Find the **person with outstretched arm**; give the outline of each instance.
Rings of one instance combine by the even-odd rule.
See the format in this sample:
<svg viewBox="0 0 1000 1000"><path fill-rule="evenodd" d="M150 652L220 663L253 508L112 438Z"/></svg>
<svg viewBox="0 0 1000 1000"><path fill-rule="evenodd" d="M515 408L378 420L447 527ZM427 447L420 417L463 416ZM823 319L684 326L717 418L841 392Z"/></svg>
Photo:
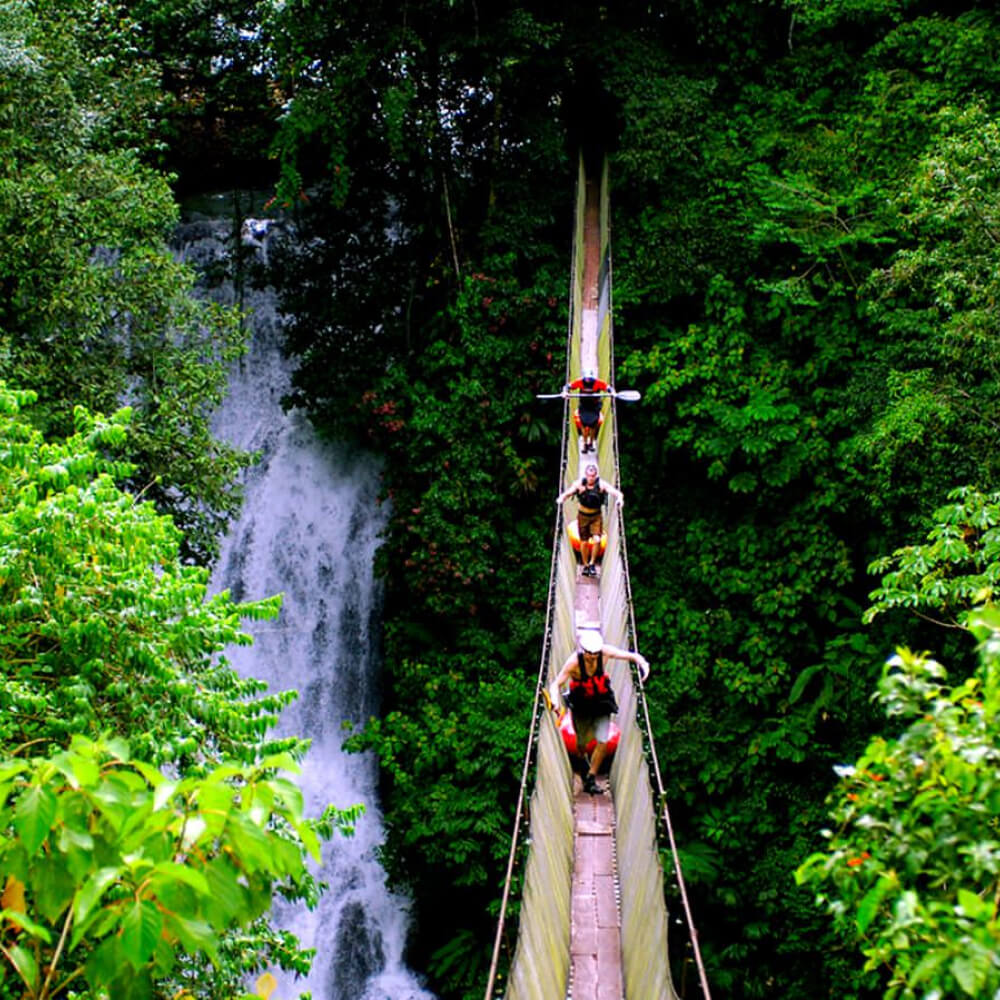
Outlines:
<svg viewBox="0 0 1000 1000"><path fill-rule="evenodd" d="M603 527L602 507L608 495L615 496L618 509L624 505L624 496L620 490L600 478L596 464L586 465L584 477L578 482L574 482L555 499L559 507L574 493L578 502L578 514L577 523L583 569L583 576L596 576L595 561L600 552Z"/></svg>
<svg viewBox="0 0 1000 1000"><path fill-rule="evenodd" d="M603 398L601 393L614 392L607 382L598 378L592 370L587 370L577 379L564 386L564 392L580 392L576 414L576 422L582 437L582 452L594 451L596 437L602 418Z"/></svg>
<svg viewBox="0 0 1000 1000"><path fill-rule="evenodd" d="M605 644L600 633L590 628L579 633L577 650L567 658L556 678L551 683L549 693L552 705L558 709L562 704L563 687L568 684L567 704L572 714L578 747L584 747L593 739L597 742L588 762L588 769L583 779L583 789L593 796L602 792L595 779L607 750L610 728L611 715L617 712L618 706L603 664L610 659L623 659L637 664L643 684L649 673L649 663L641 654Z"/></svg>

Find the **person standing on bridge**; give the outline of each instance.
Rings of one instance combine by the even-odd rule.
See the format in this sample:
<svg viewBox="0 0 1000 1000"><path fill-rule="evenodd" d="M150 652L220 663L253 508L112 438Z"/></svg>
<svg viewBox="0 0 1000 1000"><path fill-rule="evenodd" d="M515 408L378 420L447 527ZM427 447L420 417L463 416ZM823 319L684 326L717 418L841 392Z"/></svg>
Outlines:
<svg viewBox="0 0 1000 1000"><path fill-rule="evenodd" d="M612 715L617 712L618 706L603 664L610 659L623 659L636 664L644 683L649 673L649 663L641 654L605 644L599 631L589 629L580 631L577 651L568 657L550 687L550 697L553 705L560 708L564 685L568 684L567 703L572 714L578 748L585 747L592 739L597 742L589 758L587 771L583 778L583 789L593 796L602 792L595 779L606 754Z"/></svg>
<svg viewBox="0 0 1000 1000"><path fill-rule="evenodd" d="M599 394L613 391L610 385L597 377L593 370L585 370L581 377L567 384L564 388L564 392L580 392L577 411L574 415L574 420L581 434L583 443L582 452L594 451L597 432L603 419L603 397Z"/></svg>
<svg viewBox="0 0 1000 1000"><path fill-rule="evenodd" d="M591 463L586 466L583 478L572 484L556 498L556 504L561 506L575 492L578 503L577 525L584 576L592 577L596 575L595 561L601 550L603 527L602 507L608 496L615 496L618 509L624 505L624 497L621 491L600 478L596 464Z"/></svg>

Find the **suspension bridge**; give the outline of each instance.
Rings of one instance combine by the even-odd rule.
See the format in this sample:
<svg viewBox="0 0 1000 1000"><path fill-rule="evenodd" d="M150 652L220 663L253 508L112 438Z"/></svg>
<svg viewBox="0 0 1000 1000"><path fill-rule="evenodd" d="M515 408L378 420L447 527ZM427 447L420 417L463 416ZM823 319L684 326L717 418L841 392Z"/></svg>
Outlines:
<svg viewBox="0 0 1000 1000"><path fill-rule="evenodd" d="M655 751L641 672L625 659L605 662L618 703L618 745L599 795L588 794L574 770L546 692L566 659L574 654L584 633L598 633L603 643L627 650L639 649L633 612L623 510L612 507L605 518L606 545L597 575L586 574L568 537L565 516L560 504L554 527L546 625L505 884L484 1000L711 1000ZM573 384L587 372L614 387L611 262L607 161L593 170L581 156L577 178L566 358L566 385ZM616 398L612 391L603 397L603 421L593 451L587 451L572 418L579 401L565 394L559 489L580 481L588 464L596 464L602 480L627 492L628 484L620 484ZM668 911L660 849L671 862L677 914ZM521 886L515 937L509 925L515 884ZM506 943L515 939L507 976L498 972ZM681 955L671 963L671 934L685 937Z"/></svg>

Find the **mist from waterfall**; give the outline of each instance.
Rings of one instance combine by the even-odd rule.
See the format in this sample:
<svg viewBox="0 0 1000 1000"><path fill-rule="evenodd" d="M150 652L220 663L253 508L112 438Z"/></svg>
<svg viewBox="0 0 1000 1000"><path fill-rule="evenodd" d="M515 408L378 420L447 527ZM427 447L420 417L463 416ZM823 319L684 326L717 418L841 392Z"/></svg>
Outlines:
<svg viewBox="0 0 1000 1000"><path fill-rule="evenodd" d="M212 425L217 436L262 457L245 475L245 507L223 541L211 585L212 592L228 588L237 601L284 595L279 619L245 623L255 644L226 651L238 672L266 680L272 690L296 689L300 697L282 715L278 733L308 737L312 742L300 780L310 815L316 816L330 803L342 808L362 801L366 807L352 838L337 836L325 846L320 878L329 885L316 910L276 905L275 920L318 951L308 979L278 976L280 1000L311 990L314 1000L433 1000L401 962L408 923L407 900L389 892L374 852L383 835L377 800L377 762L372 754L347 754L342 750L343 722L359 723L377 711L381 593L372 566L386 512L378 504L379 462L372 456L321 441L302 411L283 412L280 401L289 388L291 365L284 356L282 322L273 288L242 288L242 303L251 313L252 338L248 354L233 368L228 396ZM217 266L233 250L227 198L219 196L217 213L191 217L178 232L178 253L201 270L231 271ZM265 259L274 226L265 220L246 220L241 239ZM219 301L234 301L233 283L228 279L204 291Z"/></svg>

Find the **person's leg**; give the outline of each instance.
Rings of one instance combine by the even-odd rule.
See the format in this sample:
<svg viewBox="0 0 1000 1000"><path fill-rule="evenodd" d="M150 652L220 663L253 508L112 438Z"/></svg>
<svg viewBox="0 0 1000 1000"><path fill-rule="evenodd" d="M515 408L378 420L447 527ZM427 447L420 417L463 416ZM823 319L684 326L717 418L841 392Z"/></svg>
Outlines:
<svg viewBox="0 0 1000 1000"><path fill-rule="evenodd" d="M580 547L581 561L583 565L583 574L587 576L591 575L591 568L594 557L592 542L593 531L591 526L595 515L581 511L578 515L578 529L580 540Z"/></svg>
<svg viewBox="0 0 1000 1000"><path fill-rule="evenodd" d="M596 744L590 755L588 772L583 779L584 790L593 795L601 793L601 788L597 785L596 777L598 773L606 755L608 741L610 737L610 716L602 716L593 721L593 731Z"/></svg>
<svg viewBox="0 0 1000 1000"><path fill-rule="evenodd" d="M601 513L595 514L589 524L590 544L590 551L591 575L596 575L596 564L600 557L601 553L601 543L603 531L603 518Z"/></svg>
<svg viewBox="0 0 1000 1000"><path fill-rule="evenodd" d="M574 725L577 735L577 746L583 756L583 765L580 772L583 790L590 794L597 794L594 783L594 779L591 773L590 758L586 752L586 748L592 741L596 739L595 720L588 717L579 717L574 714Z"/></svg>
<svg viewBox="0 0 1000 1000"><path fill-rule="evenodd" d="M590 541L591 565L595 566L599 553L600 555L601 538L601 534L599 533L591 536Z"/></svg>

